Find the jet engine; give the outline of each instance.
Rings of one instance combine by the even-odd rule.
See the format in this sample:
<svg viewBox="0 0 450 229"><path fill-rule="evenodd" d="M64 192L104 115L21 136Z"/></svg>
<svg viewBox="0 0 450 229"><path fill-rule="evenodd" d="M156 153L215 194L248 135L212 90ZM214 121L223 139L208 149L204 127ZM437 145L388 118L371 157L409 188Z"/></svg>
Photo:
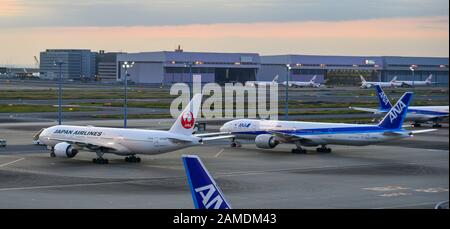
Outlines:
<svg viewBox="0 0 450 229"><path fill-rule="evenodd" d="M269 149L273 148L280 143L275 138L275 137L269 134L261 134L257 136L256 135L255 142L256 146L259 148Z"/></svg>
<svg viewBox="0 0 450 229"><path fill-rule="evenodd" d="M54 147L54 152L57 157L62 157L71 158L75 156L78 152L78 150L76 149L70 144L66 142L59 142L61 143L57 143Z"/></svg>

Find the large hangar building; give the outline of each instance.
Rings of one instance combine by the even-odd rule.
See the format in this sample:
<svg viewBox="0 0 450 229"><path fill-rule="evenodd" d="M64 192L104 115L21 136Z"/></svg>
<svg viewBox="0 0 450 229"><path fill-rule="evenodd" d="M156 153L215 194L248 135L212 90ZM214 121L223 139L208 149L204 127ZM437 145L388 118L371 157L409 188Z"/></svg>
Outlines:
<svg viewBox="0 0 450 229"><path fill-rule="evenodd" d="M431 73L434 77L432 81L440 85L448 85L449 74L448 67L448 58L426 57L372 56L337 56L315 55L279 55L261 56L256 53L221 53L199 52L184 52L181 50L169 51L117 54L117 81L123 81L126 72L121 65L126 61L132 61L136 64L128 70L129 80L138 83L169 85L179 82L191 83L191 74L201 74L203 83L212 82L223 84L229 82L242 82L255 80L270 81L279 74L279 82L285 81L289 73L289 80L308 81L316 74L318 82L326 82L332 85L360 85L360 74L368 81L389 81L395 76L400 80L411 80L414 75L414 80L423 80Z"/></svg>
<svg viewBox="0 0 450 229"><path fill-rule="evenodd" d="M252 53L211 53L193 52L171 51L163 51L161 52L146 52L138 53L118 54L117 59L117 65L118 69L117 80L122 81L125 75L125 70L121 67L125 61L134 62L134 66L128 70L129 80L139 83L158 84L168 85L179 82L191 83L191 74L200 74L202 77L202 82L216 82L222 84L228 82L244 82L248 80L255 80L260 66L260 58L258 54Z"/></svg>

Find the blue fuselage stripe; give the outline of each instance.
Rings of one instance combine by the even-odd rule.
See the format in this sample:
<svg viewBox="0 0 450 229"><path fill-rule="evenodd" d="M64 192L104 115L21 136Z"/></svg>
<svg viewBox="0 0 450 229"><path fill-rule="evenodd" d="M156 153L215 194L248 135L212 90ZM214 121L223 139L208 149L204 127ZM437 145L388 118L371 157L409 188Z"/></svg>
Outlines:
<svg viewBox="0 0 450 229"><path fill-rule="evenodd" d="M348 127L326 128L306 129L288 130L284 130L264 131L260 130L256 131L233 131L232 134L246 134L250 135L269 134L273 132L277 132L295 135L312 135L335 134L342 134L365 133L371 133L384 132L388 130L377 126L371 126L369 127ZM400 131L398 130L394 130L394 129L390 131Z"/></svg>

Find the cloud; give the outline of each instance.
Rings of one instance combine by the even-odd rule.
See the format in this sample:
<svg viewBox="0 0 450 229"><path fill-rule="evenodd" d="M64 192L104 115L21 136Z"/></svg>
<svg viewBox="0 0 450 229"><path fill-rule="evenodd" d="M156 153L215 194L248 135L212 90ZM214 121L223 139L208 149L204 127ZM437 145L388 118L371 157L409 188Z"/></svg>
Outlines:
<svg viewBox="0 0 450 229"><path fill-rule="evenodd" d="M374 0L370 1L352 0L323 0L319 1L311 0L294 1L290 0L195 0L188 1L180 0L155 0L149 1L127 0L98 0L94 1L80 0L76 1L68 0L14 0L25 8L27 13L6 21L0 21L0 27L41 27L53 26L57 27L70 26L90 26L103 27L126 26L148 26L171 25L238 23L276 22L321 21L336 21L410 17L448 16L448 0Z"/></svg>
<svg viewBox="0 0 450 229"><path fill-rule="evenodd" d="M0 0L0 19L4 19L6 18L11 19L9 18L19 16L24 12L25 8L24 7L19 1L15 0Z"/></svg>
<svg viewBox="0 0 450 229"><path fill-rule="evenodd" d="M101 27L44 27L23 29L19 28L11 28L2 30L4 35L0 36L0 43L5 44L0 55L0 63L32 63L32 56L48 48L85 48L96 50L137 52L150 51L173 50L179 43L187 51L244 52L254 52L264 54L322 54L345 55L395 55L418 56L448 56L449 25L447 17L415 17L411 18L375 19L332 22L317 21L311 22L290 22L226 23L205 25L201 24L165 26Z"/></svg>

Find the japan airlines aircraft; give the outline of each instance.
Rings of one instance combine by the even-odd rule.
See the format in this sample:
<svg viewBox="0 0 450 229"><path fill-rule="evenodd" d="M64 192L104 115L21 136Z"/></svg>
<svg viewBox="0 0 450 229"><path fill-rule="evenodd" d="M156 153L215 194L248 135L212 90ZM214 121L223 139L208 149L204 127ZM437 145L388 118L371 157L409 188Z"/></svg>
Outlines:
<svg viewBox="0 0 450 229"><path fill-rule="evenodd" d="M402 86L402 83L396 82L396 76L389 82L374 82L366 81L362 75L360 75L361 82L361 86L360 87L365 89L373 87L376 85L378 85L382 87L398 87Z"/></svg>
<svg viewBox="0 0 450 229"><path fill-rule="evenodd" d="M403 87L407 87L424 86L430 86L432 83L432 74L431 74L424 80L426 81L402 81L394 80L394 83L399 84Z"/></svg>
<svg viewBox="0 0 450 229"><path fill-rule="evenodd" d="M247 81L245 82L245 86L253 87L258 86L267 86L279 84L277 82L279 76L277 74L272 81Z"/></svg>
<svg viewBox="0 0 450 229"><path fill-rule="evenodd" d="M237 138L254 138L257 147L268 149L273 148L281 143L292 143L296 144L297 148L292 150L293 153L307 153L301 146L317 146L322 145L316 151L330 153L331 149L325 146L330 144L343 145L363 146L403 138L411 137L413 134L433 131L437 129L434 129L413 131L401 129L410 102L413 94L412 92L406 92L390 110L379 124L373 125L309 122L266 120L261 120L241 119L228 122L221 127L220 131L225 132L229 132Z"/></svg>
<svg viewBox="0 0 450 229"><path fill-rule="evenodd" d="M199 157L194 155L183 155L182 158L186 173L195 208L198 209L231 209L231 207L226 200L222 192L204 165Z"/></svg>
<svg viewBox="0 0 450 229"><path fill-rule="evenodd" d="M317 76L318 75L314 75L310 81L289 81L289 87L308 87L317 88L321 86L321 84L320 83L316 83L315 80ZM285 81L281 84L285 86L286 86L287 82Z"/></svg>
<svg viewBox="0 0 450 229"><path fill-rule="evenodd" d="M202 98L202 94L196 94L177 119L169 131L136 129L111 128L87 126L80 126L58 125L47 128L42 131L39 136L39 140L49 148L52 156L68 158L72 158L82 149L93 151L97 154L97 158L93 158L93 163L108 164L108 160L103 158L104 153L110 153L123 156L126 156L125 162L140 162L140 159L134 155L139 154L147 154L151 155L164 153L184 148L201 144L206 141L227 138L224 136L212 136L216 134L201 134L193 135L195 120L199 112Z"/></svg>
<svg viewBox="0 0 450 229"><path fill-rule="evenodd" d="M417 127L420 126L420 123L428 122L430 121L434 122L433 128L437 128L442 127L438 122L444 119L449 117L449 106L410 106L407 111L406 120L414 122L413 126ZM392 107L390 100L381 87L377 85L376 87L377 97L379 101L379 109L373 108L351 107L349 109L371 112L376 114L380 114L388 112Z"/></svg>

